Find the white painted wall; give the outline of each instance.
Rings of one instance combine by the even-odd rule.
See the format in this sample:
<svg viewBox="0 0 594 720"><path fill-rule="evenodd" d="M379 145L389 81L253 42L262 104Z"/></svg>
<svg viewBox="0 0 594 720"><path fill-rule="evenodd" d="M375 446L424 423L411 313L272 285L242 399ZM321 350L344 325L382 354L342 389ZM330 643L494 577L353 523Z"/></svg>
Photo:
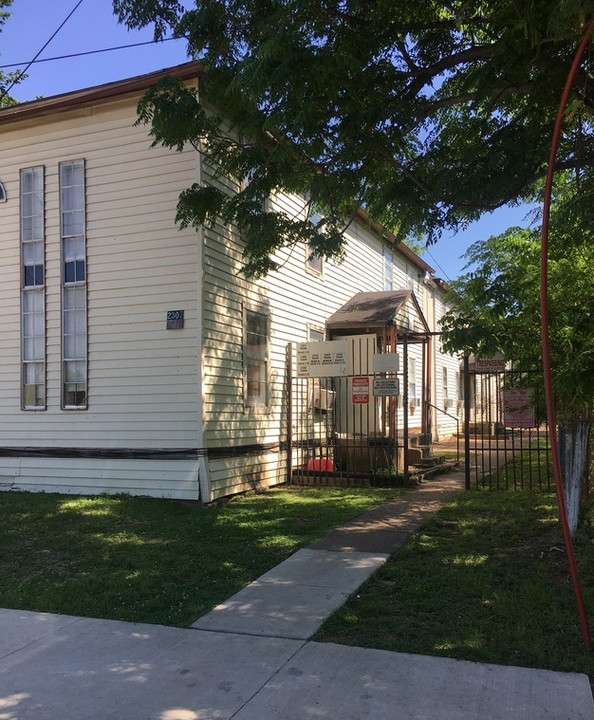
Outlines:
<svg viewBox="0 0 594 720"><path fill-rule="evenodd" d="M204 324L204 374L205 439L208 447L224 448L230 444L272 443L286 439L286 344L307 341L309 326L323 328L328 317L359 291L380 291L384 289L384 260L383 243L371 230L357 221L348 229L346 256L342 263L325 261L322 276L308 272L306 265L307 252L304 247L280 250L275 258L281 269L256 282L248 282L241 276L242 244L240 234L220 225L205 231ZM253 308L269 312L271 321L271 406L266 413L243 407L243 308L246 303ZM243 456L209 461L211 483L214 497L249 488L258 481L264 484L284 481L286 477L286 458L284 452L272 452L262 455ZM394 251L394 288L409 287L414 290L422 309L424 301L424 288L419 268L400 255L397 247ZM271 207L285 210L293 215L304 211L304 203L297 198L277 197L270 199ZM410 355L416 358L416 375L417 395L421 397L422 375L422 349L420 345L410 345ZM421 408L408 409L410 432L421 428ZM402 410L398 422L402 428Z"/></svg>
<svg viewBox="0 0 594 720"><path fill-rule="evenodd" d="M8 193L8 202L0 205L0 323L3 339L0 349L0 447L14 446L65 448L171 449L196 447L198 377L197 316L197 275L200 256L194 231L179 232L173 221L179 192L196 179L197 157L194 152L175 153L151 147L145 127L134 127L136 98L96 104L92 110L63 112L43 119L4 126L0 135L1 178ZM83 158L86 164L87 253L89 358L88 410L60 410L61 287L58 162ZM20 328L19 169L41 165L45 167L47 341L47 411L22 411L20 400ZM81 492L105 491L198 498L197 460L61 459L0 459L0 483L6 487ZM185 310L185 329L165 330L166 311L174 309Z"/></svg>
<svg viewBox="0 0 594 720"><path fill-rule="evenodd" d="M67 492L116 492L198 498L200 460L25 458L2 457L2 448L29 446L39 448L152 449L207 448L213 452L207 462L211 495L206 497L206 473L202 473L203 501L262 484L282 482L286 477L285 456L278 444L286 439L286 344L307 341L309 326L324 327L326 319L358 291L384 290L384 246L373 230L357 220L349 227L344 263L325 262L322 276L307 272L305 247L279 251L280 270L254 283L241 276L243 243L237 230L219 225L197 234L192 230L179 231L173 222L179 192L197 180L221 184L191 150L180 153L151 147L146 127L135 127L137 97L130 97L4 126L0 135L1 178L10 199L0 206L0 325L4 339L0 347L0 487ZM58 162L82 158L86 162L89 389L89 410L60 410L61 275L58 188ZM20 334L19 169L41 165L46 169L47 404L45 412L20 410ZM269 312L271 324L270 369L271 403L265 412L243 406L243 320L245 306ZM413 288L422 307L426 301L418 267L394 248L393 286ZM305 211L302 199L273 196L271 204L295 214ZM185 328L165 330L166 311L184 309ZM411 354L417 357L417 388L421 387L421 347L411 346ZM233 455L235 448L261 444L264 452ZM411 430L421 423L419 409L409 419ZM439 402L439 364L433 398ZM223 183L233 193L233 182Z"/></svg>

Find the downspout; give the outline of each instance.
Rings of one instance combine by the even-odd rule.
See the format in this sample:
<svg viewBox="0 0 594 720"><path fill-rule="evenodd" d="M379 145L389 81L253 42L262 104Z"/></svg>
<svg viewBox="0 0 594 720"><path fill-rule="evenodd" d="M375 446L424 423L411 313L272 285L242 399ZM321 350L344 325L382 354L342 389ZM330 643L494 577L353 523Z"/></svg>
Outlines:
<svg viewBox="0 0 594 720"><path fill-rule="evenodd" d="M422 390L421 397L422 395L421 404L422 402L421 411L421 433L424 434L427 432L427 421L428 397L427 393L428 389L427 376L427 348L426 346L427 342L425 338L422 343Z"/></svg>
<svg viewBox="0 0 594 720"><path fill-rule="evenodd" d="M403 462L404 466L403 471L405 486L408 482L409 476L409 419L408 415L409 411L409 398L408 385L409 381L408 370L408 335L403 333L403 345L404 365L403 369L404 397L403 430L404 443L403 446Z"/></svg>

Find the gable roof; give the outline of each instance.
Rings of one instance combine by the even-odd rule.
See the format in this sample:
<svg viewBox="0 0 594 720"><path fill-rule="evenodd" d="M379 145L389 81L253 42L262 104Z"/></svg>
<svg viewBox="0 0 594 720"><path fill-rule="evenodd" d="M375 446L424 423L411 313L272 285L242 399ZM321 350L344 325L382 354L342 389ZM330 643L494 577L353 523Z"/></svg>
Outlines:
<svg viewBox="0 0 594 720"><path fill-rule="evenodd" d="M332 315L327 319L326 326L329 331L366 332L370 330L397 324L397 318L399 311L403 310L408 302L412 303L416 311L420 323L427 333L429 328L416 298L412 290L403 289L392 291L364 292L357 293Z"/></svg>
<svg viewBox="0 0 594 720"><path fill-rule="evenodd" d="M0 109L0 126L9 124L16 121L39 118L122 96L137 94L146 90L164 77L174 77L184 80L198 79L204 76L206 70L198 60L141 75L88 88L30 101ZM418 267L421 272L433 275L435 270L411 249L402 242L390 231L379 223L373 220L363 208L359 207L356 213L357 218L371 228L377 235L396 247L400 253Z"/></svg>
<svg viewBox="0 0 594 720"><path fill-rule="evenodd" d="M51 114L130 94L136 94L147 89L164 77L175 77L186 80L200 77L204 75L204 70L200 62L194 61L118 81L103 84L84 89L30 101L0 109L0 125L7 124L18 120L41 117Z"/></svg>

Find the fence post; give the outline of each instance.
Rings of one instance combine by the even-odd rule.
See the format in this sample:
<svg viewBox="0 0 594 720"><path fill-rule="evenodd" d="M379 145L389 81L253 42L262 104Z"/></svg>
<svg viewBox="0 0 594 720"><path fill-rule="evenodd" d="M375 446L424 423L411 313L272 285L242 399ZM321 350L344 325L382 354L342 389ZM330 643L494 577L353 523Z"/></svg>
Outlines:
<svg viewBox="0 0 594 720"><path fill-rule="evenodd" d="M463 363L464 381L464 446L465 468L465 489L470 490L470 385L469 362L469 356L465 354Z"/></svg>
<svg viewBox="0 0 594 720"><path fill-rule="evenodd" d="M292 344L288 342L286 350L286 381L287 403L287 464L287 483L291 485L292 479L292 447L293 425L293 404L292 400L293 396L292 389L292 358L293 360Z"/></svg>
<svg viewBox="0 0 594 720"><path fill-rule="evenodd" d="M408 385L408 334L403 334L403 364L404 402L403 425L403 438L404 442L403 447L404 481L405 485L408 485L409 475L409 450L408 443L409 443L408 414L409 410L408 405L409 400Z"/></svg>

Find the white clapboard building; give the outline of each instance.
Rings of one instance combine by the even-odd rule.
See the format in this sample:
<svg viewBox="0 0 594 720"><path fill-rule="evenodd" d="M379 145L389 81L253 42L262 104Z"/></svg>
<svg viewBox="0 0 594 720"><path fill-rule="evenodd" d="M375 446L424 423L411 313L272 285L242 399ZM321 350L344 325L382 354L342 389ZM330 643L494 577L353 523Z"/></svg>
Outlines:
<svg viewBox="0 0 594 720"><path fill-rule="evenodd" d="M174 221L179 192L193 183L219 182L192 147L180 152L152 146L145 126L135 124L137 103L144 90L166 74L199 84L200 65L191 62L165 71L0 109L0 327L0 488L71 493L125 493L209 501L259 485L285 482L298 467L321 468L315 448L325 447L325 473L362 470L346 450L346 437L391 435L396 444L397 431L453 434L460 412L459 360L441 353L437 325L443 310L443 286L426 262L361 213L349 228L346 258L340 265L320 260L303 249L278 253L282 269L259 281L242 278L242 241L237 229L230 227L179 230ZM298 355L307 343L341 343L351 355L342 370L348 385L309 369L299 373ZM301 197L273 196L269 202L294 214L306 211ZM399 354L399 367L373 360L381 353ZM314 452L304 455L303 449L313 437ZM347 425L351 411L359 412L359 420Z"/></svg>

